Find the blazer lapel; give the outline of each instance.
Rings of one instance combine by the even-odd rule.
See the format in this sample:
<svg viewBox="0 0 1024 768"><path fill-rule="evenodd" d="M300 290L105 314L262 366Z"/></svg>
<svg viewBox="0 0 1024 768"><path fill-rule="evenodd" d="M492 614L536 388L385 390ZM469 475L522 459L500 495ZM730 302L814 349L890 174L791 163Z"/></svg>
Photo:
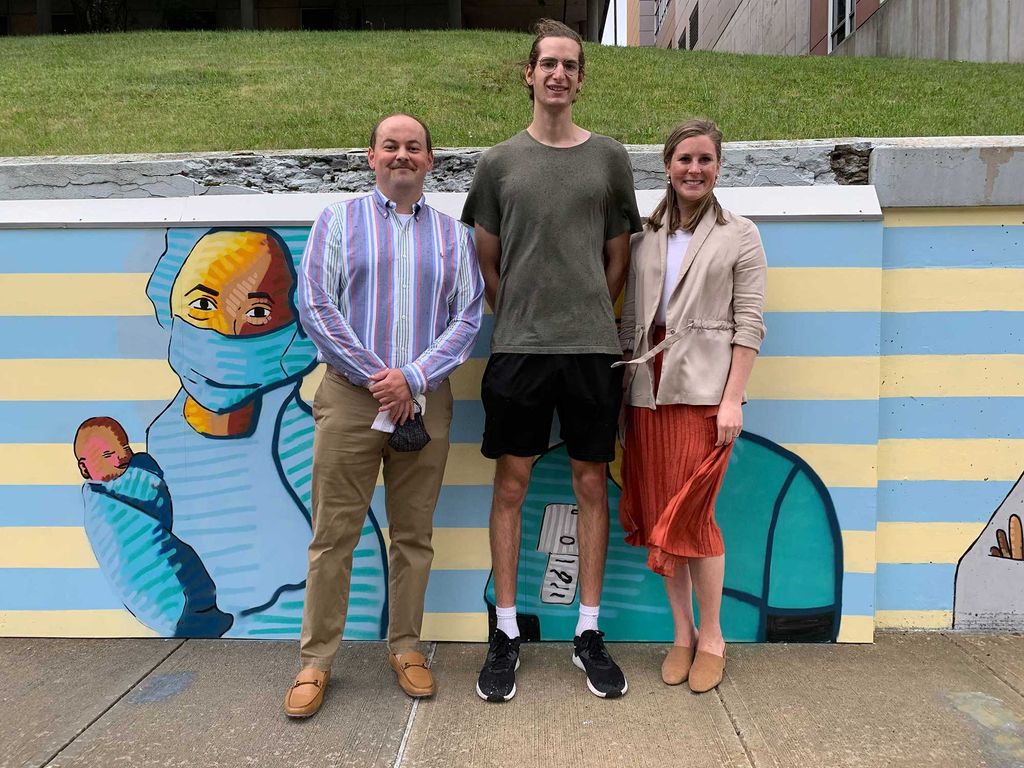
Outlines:
<svg viewBox="0 0 1024 768"><path fill-rule="evenodd" d="M667 265L667 247L668 227L667 222L656 232L656 252L652 261L653 270L650 276L650 285L657 290L645 291L647 303L644 315L648 329L653 325L663 292Z"/></svg>

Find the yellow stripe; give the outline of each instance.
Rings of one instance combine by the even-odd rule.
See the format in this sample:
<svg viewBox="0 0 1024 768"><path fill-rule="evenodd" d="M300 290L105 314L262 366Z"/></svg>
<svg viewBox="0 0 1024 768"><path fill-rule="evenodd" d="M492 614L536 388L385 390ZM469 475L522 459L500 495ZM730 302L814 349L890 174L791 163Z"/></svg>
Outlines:
<svg viewBox="0 0 1024 768"><path fill-rule="evenodd" d="M756 362L747 391L752 399L809 399L813 400L874 399L881 393L882 397L943 396L1018 396L1024 388L1024 355L898 355L890 356L762 357ZM0 399L5 401L165 400L173 399L181 384L165 360L103 359L22 359L0 361ZM474 357L451 376L454 398L473 401L480 397L480 381L487 359ZM313 371L302 384L301 391L306 402L311 402L322 376L322 368Z"/></svg>
<svg viewBox="0 0 1024 768"><path fill-rule="evenodd" d="M949 226L1011 226L1024 224L1024 206L991 206L985 207L951 208L892 208L883 210L884 227L926 227Z"/></svg>
<svg viewBox="0 0 1024 768"><path fill-rule="evenodd" d="M756 361L747 389L750 399L818 400L874 399L878 396L879 380L879 358L875 356L847 357L762 357Z"/></svg>
<svg viewBox="0 0 1024 768"><path fill-rule="evenodd" d="M0 305L0 316L154 316L154 309L144 290L150 275L137 273L39 274L5 273L3 277L5 291L4 300Z"/></svg>
<svg viewBox="0 0 1024 768"><path fill-rule="evenodd" d="M876 561L875 532L871 531L842 531L843 549L843 560L844 572L851 573L874 573Z"/></svg>
<svg viewBox="0 0 1024 768"><path fill-rule="evenodd" d="M811 466L827 486L872 488L876 486L876 474L875 467L876 451L874 445L816 444L783 444L783 447L797 454Z"/></svg>
<svg viewBox="0 0 1024 768"><path fill-rule="evenodd" d="M426 641L486 642L488 638L488 616L486 612L480 613L429 613L424 613L421 634L421 638Z"/></svg>
<svg viewBox="0 0 1024 768"><path fill-rule="evenodd" d="M62 359L21 359L0 361L0 400L67 401L109 400L171 400L180 388L180 382L165 360L118 359L114 360Z"/></svg>
<svg viewBox="0 0 1024 768"><path fill-rule="evenodd" d="M843 615L841 619L840 630L836 641L843 643L871 643L874 639L874 621L872 616Z"/></svg>
<svg viewBox="0 0 1024 768"><path fill-rule="evenodd" d="M952 625L952 610L924 610L914 611L880 610L876 612L875 621L877 629L949 629Z"/></svg>
<svg viewBox="0 0 1024 768"><path fill-rule="evenodd" d="M491 566L489 543L489 533L487 528L434 528L432 539L434 551L432 570L489 570ZM381 528L387 546L390 546L389 527Z"/></svg>
<svg viewBox="0 0 1024 768"><path fill-rule="evenodd" d="M0 611L0 636L17 637L141 637L149 638L158 637L157 633L142 624L129 611L122 609L101 610L23 611Z"/></svg>
<svg viewBox="0 0 1024 768"><path fill-rule="evenodd" d="M765 310L779 312L817 312L844 311L871 312L878 311L881 305L882 281L882 270L878 268L769 268L768 273Z"/></svg>
<svg viewBox="0 0 1024 768"><path fill-rule="evenodd" d="M83 527L0 527L0 568L97 568L98 564L94 556Z"/></svg>
<svg viewBox="0 0 1024 768"><path fill-rule="evenodd" d="M1021 471L1021 458L1024 454L1024 440L1016 439L883 439L878 443L879 481L917 480L983 480L1004 481L1017 480Z"/></svg>
<svg viewBox="0 0 1024 768"><path fill-rule="evenodd" d="M1024 270L1003 268L979 269L897 269L884 271L882 278L882 310L888 312L1024 311Z"/></svg>
<svg viewBox="0 0 1024 768"><path fill-rule="evenodd" d="M1019 396L1024 387L1024 355L959 355L937 356L895 356L881 357L881 397L984 397Z"/></svg>
<svg viewBox="0 0 1024 768"><path fill-rule="evenodd" d="M956 563L975 540L984 527L985 523L955 523L933 522L907 523L880 522L877 526L876 550L879 563ZM996 544L994 536L992 544Z"/></svg>
<svg viewBox="0 0 1024 768"><path fill-rule="evenodd" d="M83 481L78 469L69 439L69 443L6 444L0 443L0 485L80 485ZM494 462L482 456L476 443L455 443L451 445L443 483L450 485L490 485L494 476ZM133 444L133 450L140 451L146 450L143 444ZM378 485L382 485L382 479L378 476Z"/></svg>

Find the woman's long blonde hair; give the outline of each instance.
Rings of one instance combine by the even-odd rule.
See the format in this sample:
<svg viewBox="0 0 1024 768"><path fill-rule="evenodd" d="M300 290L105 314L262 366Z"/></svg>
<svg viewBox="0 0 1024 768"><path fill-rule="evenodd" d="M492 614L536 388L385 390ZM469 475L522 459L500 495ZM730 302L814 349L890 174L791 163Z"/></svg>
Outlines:
<svg viewBox="0 0 1024 768"><path fill-rule="evenodd" d="M675 190L669 182L664 196L646 222L653 232L659 230L664 223L666 212L668 213L668 228L670 233L681 229L687 232L693 232L709 208L714 211L717 225L725 224L724 212L714 193L713 188L699 201L690 214L684 219L680 214ZM666 141L663 152L664 164L668 167L679 144L686 139L699 136L707 136L712 140L716 151L716 160L721 163L723 135L713 120L696 118L688 121L674 129Z"/></svg>

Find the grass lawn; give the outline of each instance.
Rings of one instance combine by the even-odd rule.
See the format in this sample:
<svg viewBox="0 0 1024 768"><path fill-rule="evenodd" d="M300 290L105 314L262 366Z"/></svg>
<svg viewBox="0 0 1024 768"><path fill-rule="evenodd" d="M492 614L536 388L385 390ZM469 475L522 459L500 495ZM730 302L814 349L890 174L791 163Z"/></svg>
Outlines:
<svg viewBox="0 0 1024 768"><path fill-rule="evenodd" d="M410 111L426 119L439 146L488 146L527 125L531 106L515 65L528 51L530 37L514 33L466 32L203 32L187 33L153 32L107 35L0 38L0 156L17 155L349 147L366 145L368 129L381 114L396 110ZM837 57L772 57L595 46L587 46L587 83L577 107L578 123L628 143L660 143L670 127L687 116L706 115L718 120L729 140L994 134L1024 134L1024 65L987 64Z"/></svg>

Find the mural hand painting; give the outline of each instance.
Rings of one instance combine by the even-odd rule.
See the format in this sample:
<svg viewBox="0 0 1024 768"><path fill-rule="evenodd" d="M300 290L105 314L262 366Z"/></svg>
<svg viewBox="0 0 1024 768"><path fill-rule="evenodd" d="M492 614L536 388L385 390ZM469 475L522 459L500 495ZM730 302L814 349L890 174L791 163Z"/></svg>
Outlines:
<svg viewBox="0 0 1024 768"><path fill-rule="evenodd" d="M313 418L299 391L302 378L316 366L316 350L298 325L294 303L296 251L274 229L177 230L168 230L166 245L146 288L160 326L169 332L168 362L182 387L147 429L147 453L131 455L126 434L105 451L100 444L92 451L99 459L79 454L79 467L94 465L108 479L85 483L86 531L104 575L126 607L145 624L161 634L182 636L297 637L304 603L306 552L311 537L310 494ZM353 584L362 594L350 607L346 638L380 639L386 622L386 578L383 537L369 509L354 561ZM114 469L101 465L106 451L107 463L124 464Z"/></svg>

